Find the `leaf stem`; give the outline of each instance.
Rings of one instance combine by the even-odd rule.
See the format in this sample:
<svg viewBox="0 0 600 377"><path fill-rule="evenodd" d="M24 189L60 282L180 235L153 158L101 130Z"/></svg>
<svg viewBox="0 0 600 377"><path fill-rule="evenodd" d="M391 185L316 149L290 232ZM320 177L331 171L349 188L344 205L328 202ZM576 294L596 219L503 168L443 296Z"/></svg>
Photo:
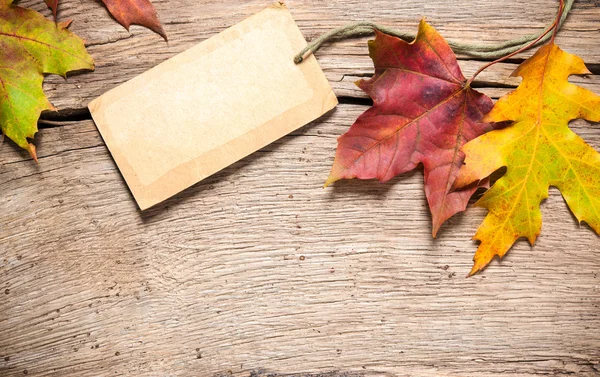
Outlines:
<svg viewBox="0 0 600 377"><path fill-rule="evenodd" d="M556 34L558 29L559 21L562 16L564 8L564 0L560 0L559 11L558 9L557 15L554 22L541 34L537 38L521 48L505 56L488 63L483 66L467 81L466 86L468 87L480 73L489 67L497 63L501 62L510 58L513 56L530 48L540 41L541 39L551 31L553 31L552 37L550 43L553 43Z"/></svg>
<svg viewBox="0 0 600 377"><path fill-rule="evenodd" d="M560 0L559 12L558 13L557 20L560 20L562 16L564 9L564 0ZM554 43L555 37L558 31L558 27L555 27L553 30L552 36L550 42L552 44ZM558 23L558 21L554 21L557 23Z"/></svg>

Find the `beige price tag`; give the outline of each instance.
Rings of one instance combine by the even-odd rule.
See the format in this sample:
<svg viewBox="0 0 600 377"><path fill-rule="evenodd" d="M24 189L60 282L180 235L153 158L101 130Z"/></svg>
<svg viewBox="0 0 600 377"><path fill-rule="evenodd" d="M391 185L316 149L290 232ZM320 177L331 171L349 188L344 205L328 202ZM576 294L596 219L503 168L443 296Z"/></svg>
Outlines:
<svg viewBox="0 0 600 377"><path fill-rule="evenodd" d="M285 5L278 3L151 69L89 103L89 109L100 132L139 206L143 210L155 205L289 133L312 121L336 106L337 99L316 60L311 56L298 66L293 63L294 54L305 46L306 42Z"/></svg>

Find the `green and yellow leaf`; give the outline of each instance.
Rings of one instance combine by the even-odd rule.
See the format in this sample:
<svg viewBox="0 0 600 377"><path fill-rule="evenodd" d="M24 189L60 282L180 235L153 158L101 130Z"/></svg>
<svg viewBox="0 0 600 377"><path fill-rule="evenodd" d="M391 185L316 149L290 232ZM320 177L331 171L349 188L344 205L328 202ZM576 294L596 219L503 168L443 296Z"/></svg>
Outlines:
<svg viewBox="0 0 600 377"><path fill-rule="evenodd" d="M476 204L490 210L473 239L481 241L474 258L473 274L481 270L496 256L503 257L518 238L526 237L532 245L541 231L542 221L539 203L548 196L548 186L558 187L571 210L580 222L585 222L600 234L600 154L567 127L570 120L581 118L596 122L600 121L600 96L568 82L568 77L573 74L590 74L581 58L563 51L553 43L539 49L534 55L519 66L512 76L520 76L524 79L517 89L500 99L485 119L492 122L512 121L511 125L503 129L491 131L467 143L463 148L466 158L455 182L455 187L461 187L489 176L493 172L504 165L508 170Z"/></svg>
<svg viewBox="0 0 600 377"><path fill-rule="evenodd" d="M69 22L54 24L35 11L12 5L12 0L1 0L0 5L0 127L2 133L21 147L29 150L35 159L35 147L27 140L33 138L37 130L37 121L42 111L54 109L42 91L43 74L56 74L64 76L71 71L88 69L92 70L94 66L93 60L86 50L82 39L67 30Z"/></svg>

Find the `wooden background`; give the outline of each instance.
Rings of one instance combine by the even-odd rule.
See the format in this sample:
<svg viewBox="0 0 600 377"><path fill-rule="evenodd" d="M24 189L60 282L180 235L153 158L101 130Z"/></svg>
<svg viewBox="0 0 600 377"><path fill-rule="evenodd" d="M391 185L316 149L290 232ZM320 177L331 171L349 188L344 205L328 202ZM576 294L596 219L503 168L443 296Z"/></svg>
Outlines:
<svg viewBox="0 0 600 377"><path fill-rule="evenodd" d="M96 71L68 78L48 77L44 86L50 100L62 111L44 115L36 140L41 164L37 165L9 141L0 146L0 376L243 376L298 375L327 376L459 376L600 375L600 239L587 225L578 226L556 188L543 205L544 227L535 248L520 240L502 262L495 261L482 274L466 279L477 244L470 240L486 211L473 208L447 222L436 240L430 238L430 219L423 193L421 170L406 174L386 184L347 181L322 189L335 153L336 139L370 103L352 82L373 73L364 38L326 46L316 55L341 100L336 110L151 210L140 213L85 108L91 99L265 7L269 1L154 0L170 40L166 43L145 28L133 27L130 34L112 20L98 0L63 0L59 18L75 20L71 29L85 38L97 65ZM370 20L413 31L423 15L447 38L465 41L495 42L538 31L552 19L557 1L421 0L289 0L287 4L308 40L349 21ZM596 0L578 1L556 41L566 50L581 56L595 74L600 74L600 3ZM527 54L487 70L475 84L496 99L519 83L507 76ZM595 148L600 149L599 125L576 121L572 128ZM600 75L571 80L600 93ZM460 58L467 77L483 62ZM50 15L41 0L19 2Z"/></svg>

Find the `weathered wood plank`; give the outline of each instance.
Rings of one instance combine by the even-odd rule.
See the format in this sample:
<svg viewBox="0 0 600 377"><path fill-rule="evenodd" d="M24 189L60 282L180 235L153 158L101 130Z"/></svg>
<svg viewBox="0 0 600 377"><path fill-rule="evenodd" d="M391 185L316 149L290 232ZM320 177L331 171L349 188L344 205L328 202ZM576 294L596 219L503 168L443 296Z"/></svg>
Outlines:
<svg viewBox="0 0 600 377"><path fill-rule="evenodd" d="M22 160L21 152L6 143L0 150L0 374L6 376L64 376L154 376L257 375L349 371L351 376L521 376L541 374L595 376L600 369L600 300L598 238L587 226L578 227L555 189L543 206L544 229L534 249L519 241L502 263L495 262L481 274L465 280L476 245L470 239L485 211L473 208L449 221L436 241L432 239L420 172L408 174L387 183L345 181L328 189L321 188L334 154L335 140L366 107L341 104L332 114L271 145L148 212L140 214L92 122L86 121L40 131L40 166ZM573 128L596 148L600 148L598 128L577 121Z"/></svg>
<svg viewBox="0 0 600 377"><path fill-rule="evenodd" d="M150 31L134 26L130 34L110 18L106 10L96 1L64 0L61 4L60 19L75 19L71 29L87 40L90 52L97 61L96 72L72 76L65 82L61 77L49 76L44 87L54 105L63 110L84 108L90 100L172 56L219 32L265 7L268 3L263 0L237 1L192 0L154 1L170 39L168 45ZM415 30L419 19L424 15L446 38L481 43L497 42L535 32L546 26L553 17L557 1L539 0L524 2L506 2L493 6L488 0L432 1L410 0L403 1L383 0L370 1L348 0L325 1L303 0L291 0L287 3L306 37L311 39L333 28L353 21L372 20L406 30ZM365 38L327 46L318 54L319 60L339 95L365 97L352 83L356 77L372 73L372 65L368 57ZM570 52L578 54L597 71L600 67L599 19L600 8L595 0L577 1L571 14L556 41ZM517 81L507 78L514 66L509 64L492 68L480 78L484 86L513 86ZM37 0L21 1L24 6L31 6L48 14L44 4ZM482 64L473 60L464 63L467 74L475 71ZM489 89L490 95L497 97L507 90ZM598 79L592 78L592 82L598 87Z"/></svg>
<svg viewBox="0 0 600 377"><path fill-rule="evenodd" d="M342 104L335 112L264 149L146 213L140 214L93 124L86 120L43 130L37 135L41 165L31 164L24 152L7 143L0 147L0 323L0 375L78 376L219 375L299 375L397 376L596 375L600 374L600 304L598 238L587 226L577 226L556 189L543 206L544 230L534 250L521 240L505 259L475 278L465 279L476 245L469 240L485 213L479 208L458 216L432 241L420 172L410 173L384 185L373 182L343 182L328 190L320 188L334 156L335 140L366 107ZM171 39L167 45L149 31L134 26L132 36L112 20L98 2L64 0L60 17L76 19L72 29L86 38L99 67L96 72L63 79L50 76L44 86L54 104L62 109L81 109L94 97L265 7L265 1L154 1ZM327 1L291 0L287 2L308 39L348 22L369 19L411 30L423 14L448 38L484 42L498 41L536 31L552 18L555 2L544 0L496 5L483 1ZM365 98L352 82L373 72L364 38L325 47L317 56L339 96ZM594 0L578 1L557 42L567 50L581 55L597 73L600 63L598 40L600 9ZM495 99L519 82L507 76L517 65L505 62L482 74L477 84ZM575 121L574 130L600 150L597 126ZM600 93L600 80L593 76L571 80ZM482 63L462 58L461 65L468 76ZM20 4L46 11L41 1L27 0Z"/></svg>

